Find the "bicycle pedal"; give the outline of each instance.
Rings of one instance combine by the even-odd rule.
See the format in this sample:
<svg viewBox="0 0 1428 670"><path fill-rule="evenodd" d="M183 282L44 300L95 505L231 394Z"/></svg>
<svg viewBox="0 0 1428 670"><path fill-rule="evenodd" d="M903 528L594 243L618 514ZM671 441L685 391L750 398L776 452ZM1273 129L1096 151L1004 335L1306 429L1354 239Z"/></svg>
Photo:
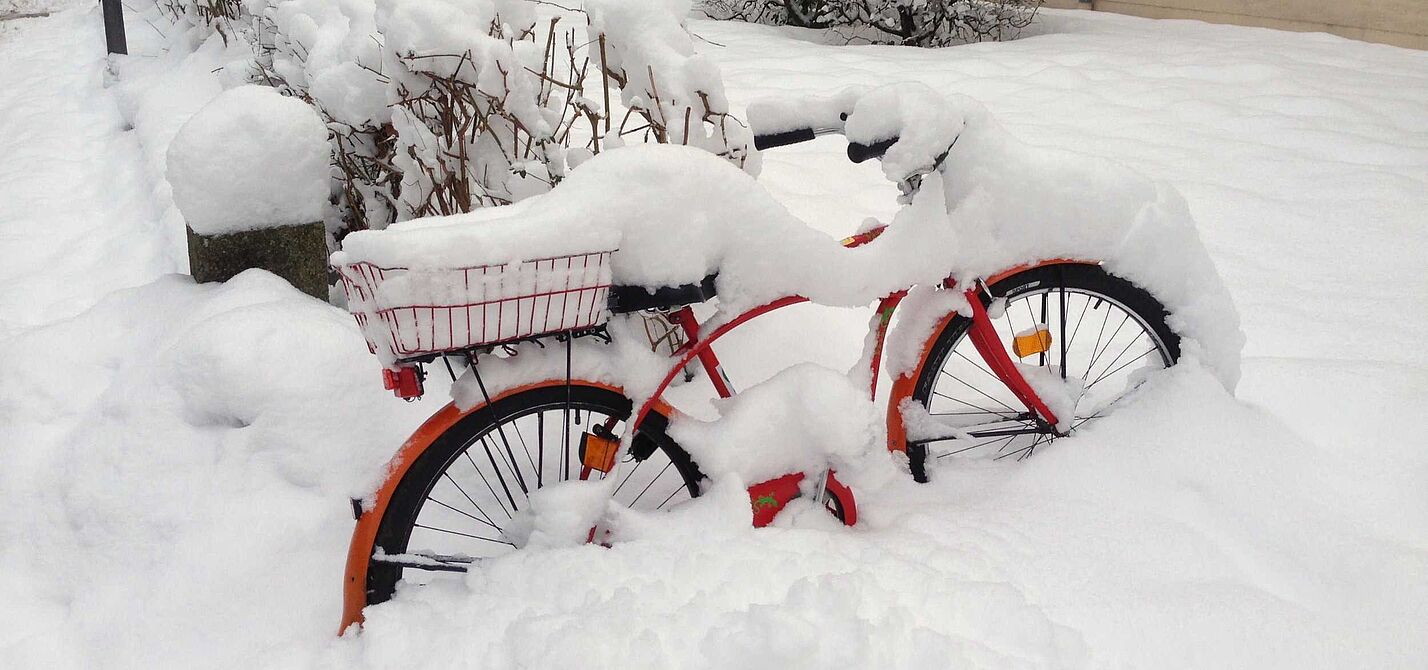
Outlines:
<svg viewBox="0 0 1428 670"><path fill-rule="evenodd" d="M1052 337L1048 327L1044 325L1039 325L1021 332L1014 336L1012 344L1012 351L1018 358L1024 358L1034 355L1043 353L1049 350L1052 342Z"/></svg>
<svg viewBox="0 0 1428 670"><path fill-rule="evenodd" d="M580 440L579 451L582 463L585 467L605 473L610 472L613 468L619 453L620 443L618 438L608 434L603 435L590 432L583 432Z"/></svg>

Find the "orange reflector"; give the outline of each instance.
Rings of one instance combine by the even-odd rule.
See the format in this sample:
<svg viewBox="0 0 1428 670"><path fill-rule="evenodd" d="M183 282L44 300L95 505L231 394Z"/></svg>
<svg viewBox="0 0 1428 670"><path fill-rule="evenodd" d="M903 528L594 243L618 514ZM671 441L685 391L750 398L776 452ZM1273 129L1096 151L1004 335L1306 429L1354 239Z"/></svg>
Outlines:
<svg viewBox="0 0 1428 670"><path fill-rule="evenodd" d="M1022 358L1037 354L1043 353L1049 350L1052 342L1052 337L1047 327L1039 324L1034 330L1026 331L1014 337L1012 345L1013 352L1017 357Z"/></svg>
<svg viewBox="0 0 1428 670"><path fill-rule="evenodd" d="M587 432L582 434L580 446L580 452L583 466L606 473L612 470L618 455L620 443L618 439L606 438Z"/></svg>

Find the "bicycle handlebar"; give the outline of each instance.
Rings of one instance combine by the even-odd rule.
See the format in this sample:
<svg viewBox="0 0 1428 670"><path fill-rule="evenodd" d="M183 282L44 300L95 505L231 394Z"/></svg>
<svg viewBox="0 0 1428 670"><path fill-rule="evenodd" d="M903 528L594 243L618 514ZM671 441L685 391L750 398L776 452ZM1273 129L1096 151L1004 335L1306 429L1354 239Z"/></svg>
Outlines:
<svg viewBox="0 0 1428 670"><path fill-rule="evenodd" d="M847 157L854 163L861 163L872 158L881 158L892 145L898 141L897 136L871 144L863 144L850 142L847 148Z"/></svg>
<svg viewBox="0 0 1428 670"><path fill-rule="evenodd" d="M818 135L840 132L839 130L827 129L801 128L782 132L758 135L754 136L754 145L757 150L764 150L814 140ZM871 144L849 143L846 156L854 163L861 163L874 158L881 158L890 147L899 140L897 136Z"/></svg>
<svg viewBox="0 0 1428 670"><path fill-rule="evenodd" d="M754 145L757 150L761 150L794 144L815 139L817 135L813 128L803 128L782 132L763 135L755 135L754 140Z"/></svg>

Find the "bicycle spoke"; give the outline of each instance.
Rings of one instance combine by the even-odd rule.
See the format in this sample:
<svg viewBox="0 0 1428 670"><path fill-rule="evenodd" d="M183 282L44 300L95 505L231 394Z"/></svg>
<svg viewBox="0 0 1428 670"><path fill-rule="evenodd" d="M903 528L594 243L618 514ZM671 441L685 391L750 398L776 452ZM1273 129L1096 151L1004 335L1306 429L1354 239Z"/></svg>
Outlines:
<svg viewBox="0 0 1428 670"><path fill-rule="evenodd" d="M1067 354L1070 342L1066 336L1067 316L1067 300L1064 276L1064 272L1058 272L1059 288L1059 310L1060 332L1059 336L1060 346L1060 376L1064 384L1067 378Z"/></svg>
<svg viewBox="0 0 1428 670"><path fill-rule="evenodd" d="M965 381L949 373L945 370L940 370L941 374L945 375L960 383L992 401L1003 406L1010 411L1017 411L1012 407Z"/></svg>
<svg viewBox="0 0 1428 670"><path fill-rule="evenodd" d="M432 497L428 497L428 500L437 504L456 513L467 517L473 520L488 526L500 532L500 527L488 521L477 517Z"/></svg>
<svg viewBox="0 0 1428 670"><path fill-rule="evenodd" d="M1148 355L1157 351L1157 349L1153 347L1143 353L1130 360L1113 370L1104 373L1094 381L1087 385L1086 388L1088 390L1110 375L1123 369L1146 357Z"/></svg>
<svg viewBox="0 0 1428 670"><path fill-rule="evenodd" d="M641 492L630 504L632 506L639 501L652 486L656 482L667 472L669 468L673 466L673 461L669 461L657 476L649 482Z"/></svg>
<svg viewBox="0 0 1428 670"><path fill-rule="evenodd" d="M1046 324L1048 320L1048 294L1044 292L1041 296L1041 318L1039 324L1033 324L1033 328L1037 327L1041 324ZM1046 366L1047 362L1046 350L1039 353L1039 360L1038 365L1042 367Z"/></svg>
<svg viewBox="0 0 1428 670"><path fill-rule="evenodd" d="M1020 454L1017 460L1023 460L1030 455L1036 447L1043 442L1044 437L1039 437L1029 445L1020 449L1010 452L1000 454L993 460L998 460Z"/></svg>
<svg viewBox="0 0 1428 670"><path fill-rule="evenodd" d="M509 457L508 463L518 486L528 500L529 498L529 489L525 483L520 471L516 466L516 461L511 444L505 433L504 426L505 422L496 422L496 431L506 449L502 459ZM501 451L498 447L497 452ZM514 421L510 422L514 425Z"/></svg>
<svg viewBox="0 0 1428 670"><path fill-rule="evenodd" d="M527 445L521 432L517 421L512 421L511 424L522 446L523 451L527 457L527 461L534 469L536 466L535 461L531 456ZM539 486L536 487L538 490Z"/></svg>
<svg viewBox="0 0 1428 670"><path fill-rule="evenodd" d="M570 477L570 441L569 437L570 423L570 406L564 408L562 435L562 451L561 468L562 472L561 481L568 481Z"/></svg>
<svg viewBox="0 0 1428 670"><path fill-rule="evenodd" d="M481 441L484 451L492 465L495 474L511 505L512 512L519 511L519 507L516 504L512 494L503 477L489 446L483 437Z"/></svg>
<svg viewBox="0 0 1428 670"><path fill-rule="evenodd" d="M1079 417L1077 421L1071 426L1073 430L1091 419L1103 417L1121 401L1141 387L1145 382L1145 380L1141 380L1106 402L1102 403L1099 407L1095 409L1094 413L1084 417Z"/></svg>
<svg viewBox="0 0 1428 670"><path fill-rule="evenodd" d="M537 458L539 462L537 466L537 488L543 487L544 457L545 446L544 427L544 412L536 412L537 426L537 435L538 449Z"/></svg>
<svg viewBox="0 0 1428 670"><path fill-rule="evenodd" d="M1007 416L1001 413L989 410L960 399L935 391L934 390L934 395L938 396L981 411L981 413L988 414L995 416Z"/></svg>
<svg viewBox="0 0 1428 670"><path fill-rule="evenodd" d="M468 572L470 565L475 560L471 558L422 553L399 555L387 555L378 553L372 557L372 562L432 572Z"/></svg>
<svg viewBox="0 0 1428 670"><path fill-rule="evenodd" d="M432 531L454 535L473 539L515 547L515 545L508 541L484 537L442 528L434 527L418 523L413 523L414 527Z"/></svg>
<svg viewBox="0 0 1428 670"><path fill-rule="evenodd" d="M981 371L991 378L999 384L1002 384L1001 379L996 376L992 371L973 359L968 357L960 352L954 350L954 354L958 356L970 364L977 369ZM941 370L942 374L947 374L945 370Z"/></svg>
<svg viewBox="0 0 1428 670"><path fill-rule="evenodd" d="M1110 314L1109 308L1103 315L1103 320L1098 330L1096 341L1092 347L1092 361L1095 354L1099 349ZM1098 301L1096 308L1099 309L1103 301ZM1089 363L1087 372L1089 373ZM1085 375L1082 378L1084 382Z"/></svg>
<svg viewBox="0 0 1428 670"><path fill-rule="evenodd" d="M1074 341L1084 321L1085 314L1091 305L1091 301L1088 297L1083 304L1083 308L1077 319L1077 324L1070 337L1066 339L1066 346L1068 349ZM1067 368L1063 360L1063 370ZM1064 321L1063 323L1063 332L1064 330Z"/></svg>
<svg viewBox="0 0 1428 670"><path fill-rule="evenodd" d="M1108 369L1116 363L1132 347L1141 339L1140 336L1133 336L1118 353L1116 357L1106 364L1106 369Z"/></svg>
<svg viewBox="0 0 1428 670"><path fill-rule="evenodd" d="M674 498L682 491L688 491L681 483L680 487L675 488L668 497L655 508L661 510Z"/></svg>
<svg viewBox="0 0 1428 670"><path fill-rule="evenodd" d="M630 479L645 461L643 460L637 460L634 466L630 468L616 488L612 495L616 495Z"/></svg>
<svg viewBox="0 0 1428 670"><path fill-rule="evenodd" d="M958 454L991 444L1001 442L1006 442L1003 446L1008 445L1019 436L1014 435L1002 438L995 438L976 444L966 447L941 454L936 457L939 459Z"/></svg>
<svg viewBox="0 0 1428 670"><path fill-rule="evenodd" d="M1106 341L1106 347L1099 353L1093 355L1085 373L1081 376L1084 383L1094 367L1097 361L1110 347L1112 343L1123 328L1125 324L1131 318L1128 312L1110 337Z"/></svg>
<svg viewBox="0 0 1428 670"><path fill-rule="evenodd" d="M461 486L454 479L450 477L449 473L443 473L443 476L460 492L462 496L466 498L477 511L485 518L484 522L493 527L498 528L490 519L490 518L471 496L467 494ZM434 499L428 498L445 506L449 506ZM453 508L451 508L455 511L461 512Z"/></svg>
<svg viewBox="0 0 1428 670"><path fill-rule="evenodd" d="M508 519L512 518L512 511L508 511L481 469L470 456L469 448L462 453L473 468L485 484L492 496L496 501Z"/></svg>

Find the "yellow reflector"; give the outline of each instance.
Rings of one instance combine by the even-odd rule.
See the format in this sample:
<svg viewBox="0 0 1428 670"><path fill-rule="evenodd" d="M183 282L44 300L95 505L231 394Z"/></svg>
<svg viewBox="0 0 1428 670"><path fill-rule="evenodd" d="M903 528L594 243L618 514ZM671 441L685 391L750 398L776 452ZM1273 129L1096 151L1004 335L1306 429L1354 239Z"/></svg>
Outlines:
<svg viewBox="0 0 1428 670"><path fill-rule="evenodd" d="M580 450L583 465L592 469L607 473L613 468L619 449L619 440L606 438L588 432L582 434Z"/></svg>
<svg viewBox="0 0 1428 670"><path fill-rule="evenodd" d="M1039 325L1033 330L1024 331L1014 337L1012 345L1013 353L1020 358L1023 358L1048 351L1052 342L1052 337L1048 328L1043 325Z"/></svg>

